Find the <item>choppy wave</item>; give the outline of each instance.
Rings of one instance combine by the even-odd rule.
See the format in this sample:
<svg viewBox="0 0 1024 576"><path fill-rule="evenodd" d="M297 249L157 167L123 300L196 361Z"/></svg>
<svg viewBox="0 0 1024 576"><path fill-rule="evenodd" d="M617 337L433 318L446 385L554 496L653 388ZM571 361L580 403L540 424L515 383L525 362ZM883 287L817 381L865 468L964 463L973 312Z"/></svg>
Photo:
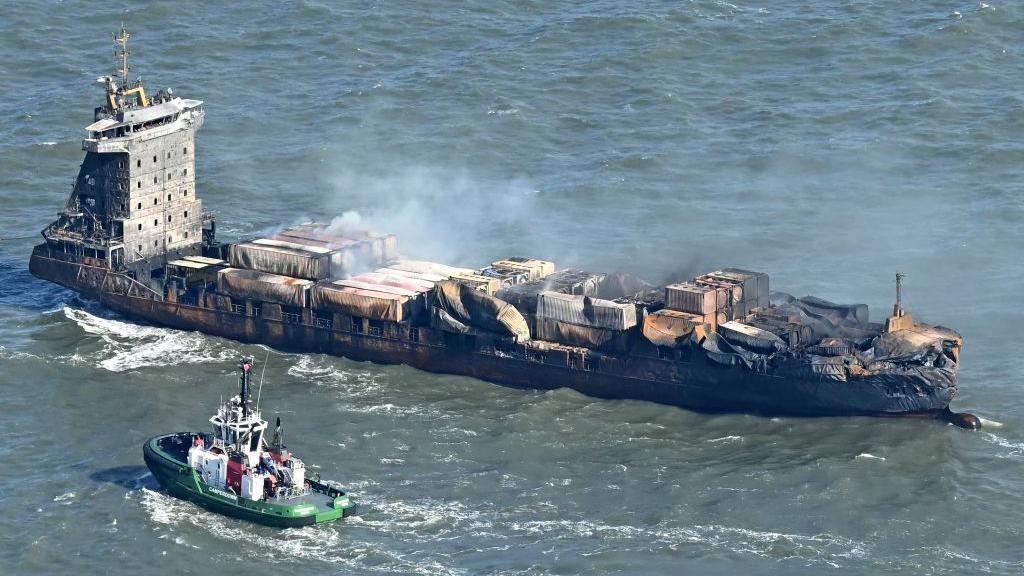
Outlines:
<svg viewBox="0 0 1024 576"><path fill-rule="evenodd" d="M221 362L235 358L237 352L214 343L211 338L197 332L187 332L132 323L114 319L100 317L79 309L64 307L63 311L66 317L74 322L87 333L99 336L104 344L103 350L87 356L74 355L69 358L73 361L94 363L96 367L115 372L119 372L153 366L167 366L211 362Z"/></svg>

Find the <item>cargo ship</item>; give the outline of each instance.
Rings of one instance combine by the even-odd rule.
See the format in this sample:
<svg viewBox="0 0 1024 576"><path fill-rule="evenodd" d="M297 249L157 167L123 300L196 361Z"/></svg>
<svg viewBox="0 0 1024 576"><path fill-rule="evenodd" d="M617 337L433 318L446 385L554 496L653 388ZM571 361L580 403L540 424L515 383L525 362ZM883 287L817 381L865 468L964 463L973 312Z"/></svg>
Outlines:
<svg viewBox="0 0 1024 576"><path fill-rule="evenodd" d="M403 363L429 372L465 375L508 386L538 389L570 388L598 398L646 400L706 412L747 412L768 415L889 415L950 416L949 405L957 392L962 337L952 329L920 323L902 307L898 276L896 303L884 322L871 322L866 304L843 305L812 297L796 298L772 291L767 273L725 267L656 287L629 275L557 268L553 262L517 255L472 268L404 258L394 235L312 222L232 243L218 241L214 215L203 212L196 185L195 139L205 117L202 101L179 98L168 89L149 96L140 80L129 80L126 31L115 37L121 54L120 75L99 78L105 93L81 144L86 156L65 206L31 254L30 269L34 275L77 291L132 319L296 351L316 352L387 364ZM974 421L953 421L975 428Z"/></svg>

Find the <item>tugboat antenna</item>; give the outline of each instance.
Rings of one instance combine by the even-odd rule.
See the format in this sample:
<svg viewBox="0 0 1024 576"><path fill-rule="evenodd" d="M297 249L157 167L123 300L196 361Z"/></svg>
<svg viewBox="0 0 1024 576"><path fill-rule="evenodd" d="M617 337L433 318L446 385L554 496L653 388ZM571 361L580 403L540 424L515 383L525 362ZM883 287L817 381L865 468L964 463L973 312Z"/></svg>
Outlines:
<svg viewBox="0 0 1024 576"><path fill-rule="evenodd" d="M256 409L258 412L260 402L262 387L264 379L266 369L270 354L270 350L268 349L263 368L261 372L261 377L260 384L258 390L256 405Z"/></svg>

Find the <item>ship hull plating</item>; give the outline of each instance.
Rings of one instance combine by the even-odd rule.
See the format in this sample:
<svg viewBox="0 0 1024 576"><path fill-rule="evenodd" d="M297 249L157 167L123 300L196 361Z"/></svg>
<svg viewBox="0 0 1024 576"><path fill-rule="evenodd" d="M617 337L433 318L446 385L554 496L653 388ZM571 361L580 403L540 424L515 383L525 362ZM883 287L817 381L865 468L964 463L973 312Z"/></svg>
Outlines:
<svg viewBox="0 0 1024 576"><path fill-rule="evenodd" d="M107 290L107 276L113 276L106 269L50 258L37 251L30 260L31 273L96 299L126 317L178 329L196 331L250 343L259 343L290 351L321 353L384 364L404 364L430 372L463 375L515 388L534 389L569 388L596 398L643 400L705 412L741 412L771 415L836 416L863 415L937 415L946 409L956 393L956 373L950 375L948 387L918 385L912 377L873 376L837 381L825 378L784 377L710 364L700 357L685 361L635 356L606 357L597 365L586 368L547 359L539 361L476 349L459 335L441 333L441 337L413 340L337 329L331 326L279 320Z"/></svg>

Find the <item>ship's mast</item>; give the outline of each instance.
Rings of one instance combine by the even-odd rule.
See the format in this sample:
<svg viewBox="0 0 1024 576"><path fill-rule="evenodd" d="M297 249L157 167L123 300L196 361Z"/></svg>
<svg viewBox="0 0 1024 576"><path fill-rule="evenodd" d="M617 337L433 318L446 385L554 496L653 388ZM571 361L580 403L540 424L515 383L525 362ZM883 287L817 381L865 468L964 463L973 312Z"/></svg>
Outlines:
<svg viewBox="0 0 1024 576"><path fill-rule="evenodd" d="M904 315L902 304L902 282L905 277L904 273L898 272L896 274L896 300L893 311L893 316L899 317Z"/></svg>
<svg viewBox="0 0 1024 576"><path fill-rule="evenodd" d="M129 82L129 69L128 59L129 53L127 46L130 35L126 30L123 23L119 35L115 34L113 38L119 49L116 54L116 59L119 63L121 68L122 86L127 86Z"/></svg>

